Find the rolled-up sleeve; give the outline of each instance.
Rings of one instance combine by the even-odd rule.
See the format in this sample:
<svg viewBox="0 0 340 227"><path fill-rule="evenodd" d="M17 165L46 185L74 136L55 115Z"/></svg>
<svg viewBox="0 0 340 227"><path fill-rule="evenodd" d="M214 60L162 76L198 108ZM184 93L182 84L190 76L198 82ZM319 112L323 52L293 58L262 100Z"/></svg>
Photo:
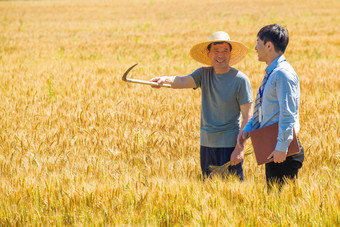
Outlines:
<svg viewBox="0 0 340 227"><path fill-rule="evenodd" d="M246 125L243 130L244 131L248 132L248 133L252 131L252 128L253 118L252 116Z"/></svg>

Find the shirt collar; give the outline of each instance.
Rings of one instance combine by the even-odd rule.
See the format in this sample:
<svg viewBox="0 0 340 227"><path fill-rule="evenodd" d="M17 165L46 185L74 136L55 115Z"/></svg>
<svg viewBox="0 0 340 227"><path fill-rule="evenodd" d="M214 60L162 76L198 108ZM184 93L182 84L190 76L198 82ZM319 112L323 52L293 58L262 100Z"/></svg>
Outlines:
<svg viewBox="0 0 340 227"><path fill-rule="evenodd" d="M278 57L265 69L266 73L269 73L276 68L279 64L280 63L286 60L284 56L285 55L281 55Z"/></svg>

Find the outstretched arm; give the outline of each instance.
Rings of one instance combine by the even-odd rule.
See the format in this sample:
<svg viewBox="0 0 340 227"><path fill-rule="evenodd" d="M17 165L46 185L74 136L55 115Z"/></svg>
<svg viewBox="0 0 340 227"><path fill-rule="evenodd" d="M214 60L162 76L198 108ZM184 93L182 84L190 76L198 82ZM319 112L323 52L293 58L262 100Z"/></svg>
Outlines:
<svg viewBox="0 0 340 227"><path fill-rule="evenodd" d="M159 88L161 87L160 84L170 84L171 86L171 88L178 89L189 88L193 88L197 87L195 82L192 76L190 75L185 76L181 77L177 76L170 76L156 77L151 79L150 81L153 82L155 82L159 85L153 86L151 87L155 88Z"/></svg>

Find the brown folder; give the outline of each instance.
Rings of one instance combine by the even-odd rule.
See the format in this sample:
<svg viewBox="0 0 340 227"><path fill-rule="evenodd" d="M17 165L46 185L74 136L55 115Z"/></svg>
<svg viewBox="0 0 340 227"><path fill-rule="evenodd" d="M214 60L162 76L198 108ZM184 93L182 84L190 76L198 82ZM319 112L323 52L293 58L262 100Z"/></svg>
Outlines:
<svg viewBox="0 0 340 227"><path fill-rule="evenodd" d="M274 123L274 124L255 130L250 132L250 135L255 155L257 162L258 166L273 161L273 159L267 159L269 155L273 152L275 148L277 143L278 131L278 123ZM296 134L294 128L293 133L293 140L290 144L288 148L288 151L287 156L291 156L291 155L299 153L300 151L299 145Z"/></svg>

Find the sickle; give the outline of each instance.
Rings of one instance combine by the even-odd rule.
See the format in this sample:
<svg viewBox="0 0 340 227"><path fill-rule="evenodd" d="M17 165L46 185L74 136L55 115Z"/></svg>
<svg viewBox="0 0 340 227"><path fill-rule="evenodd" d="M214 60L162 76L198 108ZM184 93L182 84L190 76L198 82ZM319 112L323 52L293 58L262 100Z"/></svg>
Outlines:
<svg viewBox="0 0 340 227"><path fill-rule="evenodd" d="M123 75L122 80L126 82L136 83L149 85L153 85L165 87L169 88L172 86L169 84L161 84L159 85L155 82L144 81L144 80L128 79L126 78L128 74L128 73L139 63L135 64L128 69Z"/></svg>

